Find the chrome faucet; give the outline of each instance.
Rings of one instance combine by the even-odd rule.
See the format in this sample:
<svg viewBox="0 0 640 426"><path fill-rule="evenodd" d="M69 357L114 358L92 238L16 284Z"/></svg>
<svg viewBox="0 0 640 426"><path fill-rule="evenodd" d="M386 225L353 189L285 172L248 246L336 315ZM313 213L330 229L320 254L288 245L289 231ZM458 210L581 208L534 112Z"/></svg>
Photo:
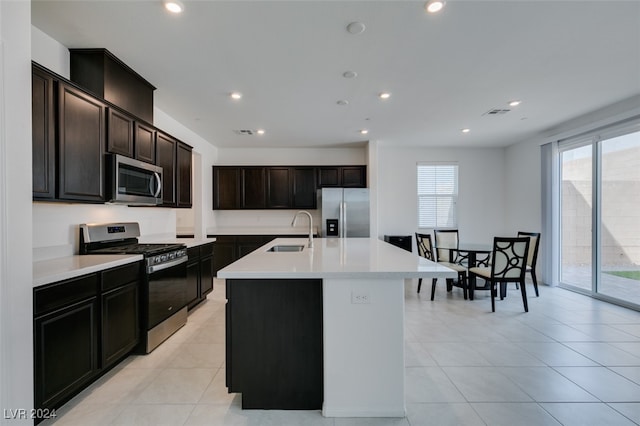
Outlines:
<svg viewBox="0 0 640 426"><path fill-rule="evenodd" d="M310 213L306 211L298 211L294 216L294 217L291 224L292 227L295 226L298 215L302 214L306 214L308 216L309 220L309 239L308 246L309 248L313 248L313 222L312 217Z"/></svg>

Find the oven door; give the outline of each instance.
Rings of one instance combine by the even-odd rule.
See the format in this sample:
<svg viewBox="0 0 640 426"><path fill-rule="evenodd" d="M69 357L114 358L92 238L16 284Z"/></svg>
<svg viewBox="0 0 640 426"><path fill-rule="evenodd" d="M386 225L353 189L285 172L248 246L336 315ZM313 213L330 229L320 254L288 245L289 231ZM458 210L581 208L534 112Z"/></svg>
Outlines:
<svg viewBox="0 0 640 426"><path fill-rule="evenodd" d="M188 258L186 256L177 260L163 264L153 266L147 268L148 290L148 301L147 330L150 330L179 311L187 305L187 262Z"/></svg>

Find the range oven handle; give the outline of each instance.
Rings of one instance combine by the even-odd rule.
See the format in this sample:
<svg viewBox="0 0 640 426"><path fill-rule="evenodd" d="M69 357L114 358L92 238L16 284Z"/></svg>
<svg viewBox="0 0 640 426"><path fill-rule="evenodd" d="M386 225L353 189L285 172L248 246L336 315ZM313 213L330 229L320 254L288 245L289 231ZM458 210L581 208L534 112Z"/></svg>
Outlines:
<svg viewBox="0 0 640 426"><path fill-rule="evenodd" d="M157 272L176 266L187 262L189 257L185 256L180 258L173 261L164 263L157 265L148 266L147 269L147 273L150 274Z"/></svg>

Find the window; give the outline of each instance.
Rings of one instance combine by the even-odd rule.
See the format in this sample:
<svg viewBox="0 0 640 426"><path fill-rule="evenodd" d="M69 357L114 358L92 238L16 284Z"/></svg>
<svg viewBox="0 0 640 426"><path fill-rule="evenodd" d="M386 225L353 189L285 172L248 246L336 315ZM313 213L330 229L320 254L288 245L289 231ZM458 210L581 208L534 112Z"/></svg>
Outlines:
<svg viewBox="0 0 640 426"><path fill-rule="evenodd" d="M417 168L418 221L418 228L457 228L457 223L458 171L458 165L451 163L418 163Z"/></svg>

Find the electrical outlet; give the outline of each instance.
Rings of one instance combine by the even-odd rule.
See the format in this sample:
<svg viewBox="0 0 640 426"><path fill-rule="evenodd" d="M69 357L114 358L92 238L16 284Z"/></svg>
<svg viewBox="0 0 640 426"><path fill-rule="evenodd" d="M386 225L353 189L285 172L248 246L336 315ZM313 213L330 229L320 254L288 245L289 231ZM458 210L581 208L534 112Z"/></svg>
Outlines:
<svg viewBox="0 0 640 426"><path fill-rule="evenodd" d="M354 304L370 304L370 295L368 292L358 291L352 291L351 296L351 303Z"/></svg>

